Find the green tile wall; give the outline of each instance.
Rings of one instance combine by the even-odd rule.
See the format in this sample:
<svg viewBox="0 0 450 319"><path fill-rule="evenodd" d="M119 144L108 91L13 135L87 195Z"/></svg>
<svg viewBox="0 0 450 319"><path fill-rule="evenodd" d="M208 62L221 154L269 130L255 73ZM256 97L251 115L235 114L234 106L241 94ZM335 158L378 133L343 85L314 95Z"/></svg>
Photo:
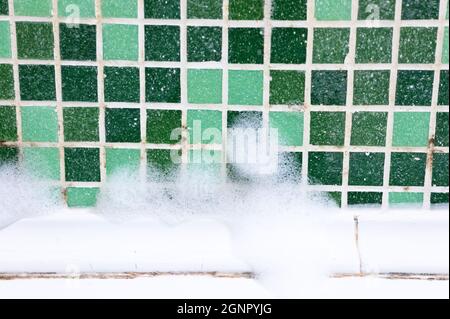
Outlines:
<svg viewBox="0 0 450 319"><path fill-rule="evenodd" d="M424 205L448 203L449 101L448 0L80 0L0 0L0 164L22 165L38 177L60 183L69 207L86 207L94 205L105 180L124 169L136 174L156 172L161 180L175 178L181 163L173 163L173 155L185 155L193 172L210 169L206 163L192 163L196 156L221 159L227 147L227 134L231 128L270 128L278 130L280 160L277 178L297 184L309 193L324 194L343 207L350 205ZM227 171L229 181L249 181L248 176L240 176L233 165L210 166L216 176Z"/></svg>

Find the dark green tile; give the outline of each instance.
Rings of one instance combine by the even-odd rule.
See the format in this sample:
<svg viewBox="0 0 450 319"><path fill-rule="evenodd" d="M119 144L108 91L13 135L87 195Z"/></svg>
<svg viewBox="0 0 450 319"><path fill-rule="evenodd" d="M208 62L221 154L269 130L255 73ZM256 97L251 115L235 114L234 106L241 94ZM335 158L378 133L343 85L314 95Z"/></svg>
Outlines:
<svg viewBox="0 0 450 319"><path fill-rule="evenodd" d="M357 31L356 58L356 63L390 63L392 58L392 46L393 28L358 28Z"/></svg>
<svg viewBox="0 0 450 319"><path fill-rule="evenodd" d="M85 25L81 24L74 28L66 24L60 24L60 44L61 60L73 60L78 61L83 60L96 61L96 25Z"/></svg>
<svg viewBox="0 0 450 319"><path fill-rule="evenodd" d="M257 129L262 128L263 118L263 113L256 111L228 111L227 116L227 127L236 129L237 128L250 128Z"/></svg>
<svg viewBox="0 0 450 319"><path fill-rule="evenodd" d="M180 61L180 29L178 26L160 25L149 25L145 27L145 59L148 61Z"/></svg>
<svg viewBox="0 0 450 319"><path fill-rule="evenodd" d="M65 169L66 181L73 182L100 182L100 150L97 148L65 148Z"/></svg>
<svg viewBox="0 0 450 319"><path fill-rule="evenodd" d="M306 20L307 18L307 0L272 0L272 19L275 20L293 20L291 21Z"/></svg>
<svg viewBox="0 0 450 319"><path fill-rule="evenodd" d="M400 34L399 63L435 63L436 42L437 34L437 28L411 27L403 27Z"/></svg>
<svg viewBox="0 0 450 319"><path fill-rule="evenodd" d="M275 105L302 105L304 102L305 80L305 73L300 71L290 71L272 70L270 73L271 77L270 86L270 104Z"/></svg>
<svg viewBox="0 0 450 319"><path fill-rule="evenodd" d="M383 112L354 112L352 119L352 126L351 145L360 146L385 146L386 144L387 113Z"/></svg>
<svg viewBox="0 0 450 319"><path fill-rule="evenodd" d="M310 133L310 143L313 145L329 145L340 146L344 145L345 133L345 112L311 112Z"/></svg>
<svg viewBox="0 0 450 319"><path fill-rule="evenodd" d="M150 181L172 181L175 179L180 168L180 163L174 162L173 158L180 158L181 154L181 150L170 150L156 149L152 149L147 151L148 172Z"/></svg>
<svg viewBox="0 0 450 319"><path fill-rule="evenodd" d="M347 89L347 71L312 71L312 84L311 101L313 105L334 105L341 106L346 105Z"/></svg>
<svg viewBox="0 0 450 319"><path fill-rule="evenodd" d="M54 66L44 65L19 65L19 76L21 99L28 101L52 101L56 100L55 73Z"/></svg>
<svg viewBox="0 0 450 319"><path fill-rule="evenodd" d="M188 26L187 41L188 62L196 62L217 61L221 61L222 55L222 27L196 27Z"/></svg>
<svg viewBox="0 0 450 319"><path fill-rule="evenodd" d="M18 55L19 59L30 59L53 60L54 47L53 28L52 23L16 22L17 45Z"/></svg>
<svg viewBox="0 0 450 319"><path fill-rule="evenodd" d="M9 13L8 4L8 0L0 0L0 15L8 15Z"/></svg>
<svg viewBox="0 0 450 319"><path fill-rule="evenodd" d="M395 16L395 0L359 0L359 5L358 20L394 20Z"/></svg>
<svg viewBox="0 0 450 319"><path fill-rule="evenodd" d="M356 70L354 74L354 96L353 105L389 105L390 71L381 70L365 71Z"/></svg>
<svg viewBox="0 0 450 319"><path fill-rule="evenodd" d="M398 73L397 85L396 100L396 105L405 106L431 106L434 75L434 71L426 71L400 70Z"/></svg>
<svg viewBox="0 0 450 319"><path fill-rule="evenodd" d="M178 110L147 110L147 143L164 144L176 144L180 142L180 138L181 120L182 113ZM173 131L178 128L178 131Z"/></svg>
<svg viewBox="0 0 450 319"><path fill-rule="evenodd" d="M229 46L228 50L229 58L229 63L246 64L263 64L264 42L263 29L257 28L229 28Z"/></svg>
<svg viewBox="0 0 450 319"><path fill-rule="evenodd" d="M436 153L434 154L433 155L433 162L432 185L435 186L448 187L449 185L449 154L447 153Z"/></svg>
<svg viewBox="0 0 450 319"><path fill-rule="evenodd" d="M308 175L309 183L315 185L342 185L343 160L343 153L339 152L310 152L309 155Z"/></svg>
<svg viewBox="0 0 450 319"><path fill-rule="evenodd" d="M180 72L180 69L174 68L146 68L146 102L153 102L179 103L181 99Z"/></svg>
<svg viewBox="0 0 450 319"><path fill-rule="evenodd" d="M13 69L12 65L6 64L0 64L0 100L12 100L15 98L14 87L14 82Z"/></svg>
<svg viewBox="0 0 450 319"><path fill-rule="evenodd" d="M350 153L350 162L349 181L349 185L364 186L383 186L383 181L385 154L383 153L356 152L358 153Z"/></svg>
<svg viewBox="0 0 450 319"><path fill-rule="evenodd" d="M19 152L18 148L14 147L6 147L0 146L0 167L3 165L14 165L18 163Z"/></svg>
<svg viewBox="0 0 450 319"><path fill-rule="evenodd" d="M436 127L435 142L436 146L444 147L448 147L449 145L449 113L447 112L439 112L438 114L437 112Z"/></svg>
<svg viewBox="0 0 450 319"><path fill-rule="evenodd" d="M222 0L188 0L187 7L187 15L189 19L222 19Z"/></svg>
<svg viewBox="0 0 450 319"><path fill-rule="evenodd" d="M391 156L391 160L390 183L391 186L423 186L425 177L426 155L425 153L397 153L393 152Z"/></svg>
<svg viewBox="0 0 450 319"><path fill-rule="evenodd" d="M83 141L94 142L99 141L99 109L92 107L67 107L63 109L64 132L64 140L71 142L79 142Z"/></svg>
<svg viewBox="0 0 450 319"><path fill-rule="evenodd" d="M313 63L318 63L325 64L330 63L343 64L348 54L349 50L349 46L350 28L315 28L314 31L313 59Z"/></svg>
<svg viewBox="0 0 450 319"><path fill-rule="evenodd" d="M383 193L375 192L349 192L348 195L348 205L381 205L382 203Z"/></svg>
<svg viewBox="0 0 450 319"><path fill-rule="evenodd" d="M17 141L17 136L16 113L16 107L12 106L0 106L0 142L9 141Z"/></svg>
<svg viewBox="0 0 450 319"><path fill-rule="evenodd" d="M432 193L431 196L431 204L435 205L442 204L448 204L449 202L449 193Z"/></svg>
<svg viewBox="0 0 450 319"><path fill-rule="evenodd" d="M140 120L140 109L107 108L105 116L106 136L106 141L108 142L115 143L119 142L126 143L141 143Z"/></svg>
<svg viewBox="0 0 450 319"><path fill-rule="evenodd" d="M306 28L272 28L271 49L271 63L296 64L304 64L306 61L306 49L308 32Z"/></svg>
<svg viewBox="0 0 450 319"><path fill-rule="evenodd" d="M302 168L302 152L280 152L279 155L278 165L278 169L276 175L278 182L286 183L295 183L297 184L301 182Z"/></svg>
<svg viewBox="0 0 450 319"><path fill-rule="evenodd" d="M136 103L140 101L140 89L139 68L127 67L104 67L104 86L105 102L132 102Z"/></svg>
<svg viewBox="0 0 450 319"><path fill-rule="evenodd" d="M230 20L262 20L264 16L264 0L229 0L229 16Z"/></svg>
<svg viewBox="0 0 450 319"><path fill-rule="evenodd" d="M145 18L150 19L148 18L157 19L180 19L180 0L145 0L144 3Z"/></svg>
<svg viewBox="0 0 450 319"><path fill-rule="evenodd" d="M402 11L402 20L414 20L427 19L425 20L434 19L438 19L439 15L439 0L403 0Z"/></svg>
<svg viewBox="0 0 450 319"><path fill-rule="evenodd" d="M439 93L438 100L438 105L449 105L449 71L447 70L441 70L440 73Z"/></svg>
<svg viewBox="0 0 450 319"><path fill-rule="evenodd" d="M62 93L63 101L97 102L98 98L97 89L97 67L71 66L62 66Z"/></svg>

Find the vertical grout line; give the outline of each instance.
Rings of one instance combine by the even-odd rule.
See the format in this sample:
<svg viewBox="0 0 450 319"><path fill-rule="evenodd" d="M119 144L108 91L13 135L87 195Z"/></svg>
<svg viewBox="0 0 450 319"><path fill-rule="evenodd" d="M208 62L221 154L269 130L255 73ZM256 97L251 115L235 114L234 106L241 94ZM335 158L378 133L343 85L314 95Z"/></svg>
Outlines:
<svg viewBox="0 0 450 319"><path fill-rule="evenodd" d="M271 58L271 45L272 29L271 22L272 0L264 0L264 27L263 31L264 41L263 76L263 130L266 130L265 133L266 138L269 138L269 131L270 125L269 121L270 103L270 90L271 76L270 72Z"/></svg>
<svg viewBox="0 0 450 319"><path fill-rule="evenodd" d="M147 152L146 148L147 138L147 120L146 99L145 58L145 25L144 0L138 0L138 22L139 20L138 29L138 41L139 55L138 59L139 67L140 91L140 121L141 133L140 166L139 175L142 182L146 181L147 175Z"/></svg>
<svg viewBox="0 0 450 319"><path fill-rule="evenodd" d="M228 41L229 19L229 0L223 0L222 17L223 20L222 37L222 101L222 161L221 170L223 182L227 182L227 156L228 134L228 67Z"/></svg>
<svg viewBox="0 0 450 319"><path fill-rule="evenodd" d="M395 17L393 30L392 51L390 74L389 97L388 115L387 119L386 138L386 145L384 169L383 182L383 189L382 208L387 209L389 206L389 198L390 178L391 164L392 144L394 120L394 112L396 101L397 80L398 72L398 60L400 41L401 15L403 0L397 0L395 8Z"/></svg>
<svg viewBox="0 0 450 319"><path fill-rule="evenodd" d="M447 5L448 1L442 0L440 1L439 16L439 26L437 30L437 36L435 56L435 62L433 66L434 70L432 101L430 115L428 146L428 150L426 164L426 168L424 184L424 188L423 207L426 209L431 209L431 203L432 179L433 163L433 158L435 143L436 122L438 103L439 91L440 73L442 64L442 60L444 37L444 29Z"/></svg>
<svg viewBox="0 0 450 319"><path fill-rule="evenodd" d="M182 121L181 125L182 127L182 138L181 142L182 152L182 169L186 169L188 161L188 143L187 116L188 99L187 70L188 65L187 60L187 0L180 0L180 63L181 99Z"/></svg>

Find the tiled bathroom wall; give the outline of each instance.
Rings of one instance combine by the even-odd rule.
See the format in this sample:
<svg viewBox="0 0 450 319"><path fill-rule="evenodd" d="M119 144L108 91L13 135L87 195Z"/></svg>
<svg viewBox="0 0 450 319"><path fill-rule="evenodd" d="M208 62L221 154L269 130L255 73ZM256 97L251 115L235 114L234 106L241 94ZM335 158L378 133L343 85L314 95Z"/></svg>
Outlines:
<svg viewBox="0 0 450 319"><path fill-rule="evenodd" d="M69 0L0 0L0 163L18 163L40 178L53 180L60 185L70 207L93 205L102 184L123 166L145 175L151 166L169 172L176 165L171 161L170 150L178 150L186 162L194 153L203 150L226 160L227 132L232 126L245 125L278 129L281 152L293 161L294 170L289 175L298 175L299 185L308 192L327 193L344 207L348 205L371 204L387 206L405 203L428 206L449 201L449 41L448 0ZM201 121L203 128L215 128L221 133L213 140L194 141L191 132L196 121ZM230 180L234 179L232 166L223 163L221 171ZM171 132L178 127L183 130L179 139L171 139Z"/></svg>

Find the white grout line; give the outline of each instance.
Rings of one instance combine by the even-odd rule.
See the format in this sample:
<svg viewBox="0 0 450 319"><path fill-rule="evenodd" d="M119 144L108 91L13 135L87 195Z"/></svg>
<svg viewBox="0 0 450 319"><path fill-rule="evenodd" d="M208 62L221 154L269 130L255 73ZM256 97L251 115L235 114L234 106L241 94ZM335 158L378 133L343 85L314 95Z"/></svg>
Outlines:
<svg viewBox="0 0 450 319"><path fill-rule="evenodd" d="M222 15L223 15L222 26L222 59L221 63L222 71L222 106L220 107L222 112L222 162L221 173L223 182L227 182L227 166L228 156L227 152L228 140L228 80L228 66L229 68L228 59L228 41L229 19L229 0L223 0Z"/></svg>
<svg viewBox="0 0 450 319"><path fill-rule="evenodd" d="M271 55L272 29L271 22L272 0L264 0L264 22L263 35L264 39L263 56L264 54L263 61L263 108L262 110L263 122L262 126L265 131L265 139L271 138L269 136L270 120L269 116L270 108L270 94L271 76L270 72L271 66Z"/></svg>
<svg viewBox="0 0 450 319"><path fill-rule="evenodd" d="M147 151L146 147L147 137L147 118L146 97L145 55L145 28L144 21L145 17L144 10L144 0L138 0L138 19L139 23L138 28L138 36L139 59L138 57L139 68L140 90L140 103L138 106L140 109L141 142L140 149L141 147L140 160L140 170L139 174L142 182L146 181L147 175ZM112 107L111 103L108 103L108 107Z"/></svg>
<svg viewBox="0 0 450 319"><path fill-rule="evenodd" d="M187 52L187 40L188 42L187 33L187 0L180 0L180 66L180 73L181 95L182 117L182 121L181 125L182 129L182 161L185 165L182 165L182 169L186 169L188 161L188 151L187 146L189 142L187 139L188 138L187 121L187 111L185 107L188 103L188 75Z"/></svg>

